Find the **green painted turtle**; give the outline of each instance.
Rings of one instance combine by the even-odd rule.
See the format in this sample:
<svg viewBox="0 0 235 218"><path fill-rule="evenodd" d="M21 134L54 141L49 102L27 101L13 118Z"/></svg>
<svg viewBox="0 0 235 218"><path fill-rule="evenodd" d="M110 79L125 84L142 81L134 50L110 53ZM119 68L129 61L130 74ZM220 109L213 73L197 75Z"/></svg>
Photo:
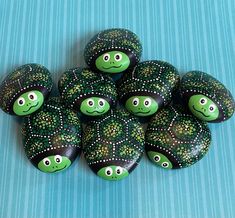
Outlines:
<svg viewBox="0 0 235 218"><path fill-rule="evenodd" d="M125 178L136 167L140 160L143 154L144 150L144 132L139 122L127 111L123 109L116 109L110 111L104 115L95 120L88 123L84 131L83 140L83 148L85 159L87 160L88 164L95 173L104 179L111 180L119 180Z"/></svg>
<svg viewBox="0 0 235 218"><path fill-rule="evenodd" d="M41 109L34 114L25 118L24 123L22 130L24 137L24 148L27 156L30 161L40 170L44 172L51 173L61 171L69 167L81 151L81 125L76 113L71 110L64 107L61 102L59 97L54 97L49 99L43 106Z"/></svg>
<svg viewBox="0 0 235 218"><path fill-rule="evenodd" d="M233 115L235 108L235 103L232 95L228 89L220 82L209 74L199 71L192 71L185 74L182 78L180 87L180 91L181 95L189 109L192 113L194 115L198 118L204 121L211 122L220 122L224 121L228 119Z"/></svg>
<svg viewBox="0 0 235 218"><path fill-rule="evenodd" d="M111 107L115 106L116 102L117 94L115 84L109 76L103 75L95 73L91 70L87 68L75 68L67 71L62 75L59 81L58 85L60 93L65 105L88 116L98 116L103 114L107 112Z"/></svg>
<svg viewBox="0 0 235 218"><path fill-rule="evenodd" d="M130 68L134 67L139 61L141 56L142 50L142 46L139 39L137 35L129 30L125 29L116 28L114 29L108 29L100 32L91 39L85 48L84 55L87 65L96 71L98 70L105 73L110 73L112 74L121 73Z"/></svg>
<svg viewBox="0 0 235 218"><path fill-rule="evenodd" d="M173 106L169 106L159 111L151 120L148 125L147 130L145 136L146 144L145 146L147 154L150 160L154 163L166 169L182 168L190 166L200 160L207 152L209 148L211 140L211 134L206 122L199 120L192 115L185 112L185 109L178 105Z"/></svg>
<svg viewBox="0 0 235 218"><path fill-rule="evenodd" d="M131 113L137 116L141 116L143 117L152 115L158 111L161 107L165 106L171 102L172 94L178 84L180 79L179 74L175 67L168 63L161 61L153 60L139 63L134 69L131 73L125 73L119 81L117 85L118 93L120 100Z"/></svg>
<svg viewBox="0 0 235 218"><path fill-rule="evenodd" d="M21 116L25 116L33 113L39 109L43 104L45 99L47 98L51 91L53 84L50 72L44 66L37 64L27 64L17 68L6 77L3 81L0 87L0 94L1 92L0 101L0 106L4 112L13 115Z"/></svg>

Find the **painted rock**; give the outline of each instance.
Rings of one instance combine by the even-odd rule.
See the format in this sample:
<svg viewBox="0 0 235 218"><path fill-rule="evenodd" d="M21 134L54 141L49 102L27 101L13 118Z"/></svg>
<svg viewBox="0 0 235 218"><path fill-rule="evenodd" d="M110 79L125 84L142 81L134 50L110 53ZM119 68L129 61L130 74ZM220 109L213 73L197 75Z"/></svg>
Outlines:
<svg viewBox="0 0 235 218"><path fill-rule="evenodd" d="M115 85L111 78L105 75L98 74L94 72L87 68L75 68L65 72L61 77L58 85L61 96L66 106L71 108L84 114L88 116L98 116L103 114L107 112L110 108L116 104L117 93Z"/></svg>
<svg viewBox="0 0 235 218"><path fill-rule="evenodd" d="M45 99L47 98L51 91L53 84L50 72L44 66L37 64L27 64L17 68L4 79L0 87L0 106L3 111L12 115L25 116L33 113L39 109L43 104Z"/></svg>
<svg viewBox="0 0 235 218"><path fill-rule="evenodd" d="M73 162L79 154L81 150L81 125L76 113L71 110L64 107L61 102L59 98L50 98L39 111L32 115L25 118L24 123L22 130L24 137L24 148L27 156L30 161L40 170L47 173L52 173L61 171L69 167Z"/></svg>
<svg viewBox="0 0 235 218"><path fill-rule="evenodd" d="M129 30L116 28L117 29L111 29L105 30L100 32L92 38L85 48L84 54L85 60L88 66L95 70L98 70L105 73L110 73L112 74L121 73L128 69L133 67L139 62L142 51L142 46L139 39L136 34L135 34Z"/></svg>
<svg viewBox="0 0 235 218"><path fill-rule="evenodd" d="M189 109L192 113L194 115L198 118L204 121L211 122L220 122L224 121L228 119L233 115L235 107L235 103L232 95L228 89L220 82L216 79L210 75L206 73L198 71L189 72L183 76L180 87L180 91L181 95Z"/></svg>
<svg viewBox="0 0 235 218"><path fill-rule="evenodd" d="M123 109L116 109L110 111L106 114L100 117L97 120L89 122L84 131L83 146L84 156L92 170L99 176L104 179L113 181L122 179L129 175L130 172L136 167L140 160L143 154L144 148L144 132L140 124L130 113Z"/></svg>
<svg viewBox="0 0 235 218"><path fill-rule="evenodd" d="M146 144L145 146L147 154L150 160L154 163L166 169L171 169L187 167L192 165L201 159L208 151L210 145L211 139L211 134L206 122L199 120L192 115L185 113L184 109L178 105L176 106L169 106L159 111L151 120L147 128L145 136Z"/></svg>
<svg viewBox="0 0 235 218"><path fill-rule="evenodd" d="M166 62L153 60L154 61L147 61L139 63L134 70L130 73L125 73L117 84L120 101L124 104L128 111L137 116L141 116L143 117L152 115L158 111L158 110L166 105L171 102L172 94L174 90L177 86L179 82L180 78L178 72L175 67Z"/></svg>

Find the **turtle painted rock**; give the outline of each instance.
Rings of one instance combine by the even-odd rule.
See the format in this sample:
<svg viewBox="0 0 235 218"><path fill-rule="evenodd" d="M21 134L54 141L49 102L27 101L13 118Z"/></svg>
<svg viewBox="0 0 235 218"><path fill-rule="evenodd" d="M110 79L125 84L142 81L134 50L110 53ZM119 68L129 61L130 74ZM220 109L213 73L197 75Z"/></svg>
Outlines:
<svg viewBox="0 0 235 218"><path fill-rule="evenodd" d="M81 150L81 125L76 113L71 110L64 107L61 102L59 98L50 98L44 105L41 109L34 114L25 118L24 123L22 130L24 137L24 147L26 154L28 158L33 164L36 167L40 170L47 173L52 173L64 170L70 166L79 154Z"/></svg>
<svg viewBox="0 0 235 218"><path fill-rule="evenodd" d="M108 180L113 180L113 181L122 179L129 175L130 172L136 167L140 160L143 154L144 150L144 132L139 122L127 111L123 109L116 109L110 111L104 115L95 120L88 123L84 131L83 140L83 148L85 159L87 160L88 164L95 173L102 178Z"/></svg>
<svg viewBox="0 0 235 218"><path fill-rule="evenodd" d="M17 68L4 79L0 87L0 106L3 111L11 115L24 116L31 114L38 110L43 104L45 99L47 98L51 91L53 84L50 72L44 66L37 64L27 64Z"/></svg>
<svg viewBox="0 0 235 218"><path fill-rule="evenodd" d="M181 95L189 109L192 113L194 115L198 118L204 121L211 122L220 122L224 121L228 119L233 115L235 107L235 103L232 95L228 89L220 82L216 79L210 75L206 73L198 71L192 71L185 74L182 78L180 87L180 91Z"/></svg>
<svg viewBox="0 0 235 218"><path fill-rule="evenodd" d="M129 30L125 29L116 28L114 29L108 29L100 32L91 39L85 48L84 54L85 60L88 66L95 70L98 70L102 72L112 74L121 73L130 68L134 67L139 61L141 56L142 50L142 46L139 39L137 35Z"/></svg>
<svg viewBox="0 0 235 218"><path fill-rule="evenodd" d="M87 68L75 68L67 71L62 75L59 81L58 85L60 93L65 105L88 116L98 116L103 114L107 112L112 107L116 104L117 93L115 84L109 76L103 75L95 73L91 70Z"/></svg>
<svg viewBox="0 0 235 218"><path fill-rule="evenodd" d="M206 122L199 120L192 115L185 112L182 106L176 105L174 106L169 106L161 110L153 117L148 125L145 137L146 142L145 146L146 152L150 160L154 163L166 169L173 169L186 167L190 166L194 164L202 158L208 151L211 141L211 134Z"/></svg>
<svg viewBox="0 0 235 218"><path fill-rule="evenodd" d="M120 101L124 104L128 111L135 115L144 117L152 115L158 111L161 108L165 106L171 102L172 94L175 89L178 85L180 79L179 74L175 67L168 63L161 61L153 60L139 63L134 69L131 73L125 73L119 81L117 85Z"/></svg>

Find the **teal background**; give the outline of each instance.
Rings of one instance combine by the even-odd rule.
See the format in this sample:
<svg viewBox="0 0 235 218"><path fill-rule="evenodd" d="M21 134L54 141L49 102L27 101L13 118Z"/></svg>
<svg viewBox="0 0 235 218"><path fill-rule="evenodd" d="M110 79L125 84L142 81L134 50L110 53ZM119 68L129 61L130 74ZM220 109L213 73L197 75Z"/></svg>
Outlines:
<svg viewBox="0 0 235 218"><path fill-rule="evenodd" d="M86 0L82 1L72 0L63 1L59 0L0 0L0 80L16 67L26 63L33 62L41 63L50 69L56 82L63 71L69 68L77 66L85 66L82 54L85 45L94 34L103 29L114 27L125 27L137 33L143 42L143 55L142 60L153 59L167 60L178 68L181 73L196 69L209 72L225 84L235 96L235 0L141 0ZM213 139L210 151L206 157L194 166L182 170L166 171L154 166L144 156L139 167L126 179L119 182L110 182L104 181L93 174L86 164L83 157L75 162L72 167L62 173L51 175L44 174L34 168L26 158L22 146L19 120L0 111L0 217L9 218L45 218L49 217L64 218L68 217L103 218L142 217L151 218L156 217L197 218L214 218L235 217L235 172L233 168L235 155L234 137L235 117L222 124L211 124Z"/></svg>

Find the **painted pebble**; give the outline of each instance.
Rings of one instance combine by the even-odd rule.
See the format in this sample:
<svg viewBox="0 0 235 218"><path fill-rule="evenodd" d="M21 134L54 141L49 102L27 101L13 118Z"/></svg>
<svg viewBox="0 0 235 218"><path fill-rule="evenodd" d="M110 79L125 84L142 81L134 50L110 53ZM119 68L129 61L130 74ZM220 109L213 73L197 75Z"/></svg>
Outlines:
<svg viewBox="0 0 235 218"><path fill-rule="evenodd" d="M220 122L224 121L228 119L233 115L235 107L235 103L232 95L228 89L220 82L216 79L210 75L206 73L198 71L189 72L183 76L180 87L180 92L183 99L185 100L186 104L189 108L193 115L200 119L204 121L211 122Z"/></svg>
<svg viewBox="0 0 235 218"><path fill-rule="evenodd" d="M59 98L50 98L38 112L32 115L25 118L24 123L22 130L24 137L24 148L27 156L30 161L40 170L47 173L53 173L61 171L69 167L73 162L79 154L81 150L81 125L76 113L71 110L64 107L61 102Z"/></svg>
<svg viewBox="0 0 235 218"><path fill-rule="evenodd" d="M111 107L115 106L116 103L117 93L115 84L109 76L103 75L95 73L91 70L87 68L75 68L65 72L61 77L59 81L59 89L60 93L65 105L76 110L88 116L98 116L103 114L109 111Z"/></svg>
<svg viewBox="0 0 235 218"><path fill-rule="evenodd" d="M112 74L121 73L130 68L134 67L139 61L141 56L142 50L142 46L139 39L137 35L129 30L116 28L117 29L108 29L100 32L92 38L85 48L84 54L85 60L88 66L95 70L98 70L102 72Z"/></svg>
<svg viewBox="0 0 235 218"><path fill-rule="evenodd" d="M211 134L206 122L199 120L192 115L185 113L184 109L178 105L176 106L169 106L163 109L157 114L152 118L147 128L146 135L145 134L146 145L145 146L147 154L150 160L157 165L162 167L166 169L174 169L179 168L188 167L194 164L200 160L208 151L211 141Z"/></svg>
<svg viewBox="0 0 235 218"><path fill-rule="evenodd" d="M134 69L131 73L125 73L118 83L117 85L120 101L124 104L128 111L135 115L144 117L152 115L158 111L161 108L165 106L171 102L172 94L174 90L177 86L180 79L179 74L175 67L168 63L161 61L153 60L139 63Z"/></svg>
<svg viewBox="0 0 235 218"><path fill-rule="evenodd" d="M113 181L122 179L129 175L130 172L136 167L140 160L143 154L144 150L144 132L139 122L127 111L123 109L116 109L110 111L98 119L89 123L84 130L83 147L84 154L88 164L95 173L102 178L108 180L113 180Z"/></svg>
<svg viewBox="0 0 235 218"><path fill-rule="evenodd" d="M51 91L53 84L50 72L44 66L37 64L26 64L16 69L5 78L2 83L0 87L0 108L5 112L12 115L25 116L33 113L39 109L43 104L45 99L47 98Z"/></svg>

